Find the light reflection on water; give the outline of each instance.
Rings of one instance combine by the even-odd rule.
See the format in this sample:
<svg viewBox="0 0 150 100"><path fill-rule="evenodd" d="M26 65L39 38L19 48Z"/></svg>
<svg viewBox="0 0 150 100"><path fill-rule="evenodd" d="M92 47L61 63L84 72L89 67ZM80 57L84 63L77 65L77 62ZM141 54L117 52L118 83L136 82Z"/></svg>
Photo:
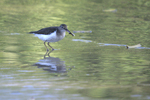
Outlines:
<svg viewBox="0 0 150 100"><path fill-rule="evenodd" d="M42 85L41 83L41 86L37 86L33 84L34 85L24 85L20 87L21 86L14 87L12 84L12 86L10 85L6 87L8 88L2 87L4 88L0 88L0 94L1 92L0 99L7 100L14 100L20 98L22 98L18 100L30 100L32 98L39 100L38 99L46 100L53 99L53 100L60 99L65 99L69 100L73 98L73 99L77 100L75 99L86 100L90 100L89 98L83 97L79 94L65 94L63 93L64 89L70 88L72 87L66 87L56 86L58 87L52 86L50 89L48 85ZM1 95L4 94L8 93L6 94L10 96ZM15 88L14 90L13 87ZM47 84L49 84L48 82ZM10 86L11 88L9 88Z"/></svg>
<svg viewBox="0 0 150 100"><path fill-rule="evenodd" d="M27 99L48 100L52 99L61 100L92 100L96 99L109 100L118 100L122 99L126 100L149 99L150 88L149 75L150 48L149 41L149 16L143 16L144 10L147 9L144 14L149 15L148 1L142 1L136 5L138 1L132 1L131 4L129 0L125 1L119 0L107 2L103 0L91 0L69 1L69 0L61 2L60 0L55 1L49 0L26 0L28 1L20 0L1 0L0 7L1 5L0 14L0 57L0 99L5 100L29 100ZM46 52L46 57L43 57L46 51L42 41L34 37L27 34L30 30L37 30L46 27L53 26L57 26L63 23L67 24L70 30L75 30L76 37L71 37L67 33L65 38L59 42L51 44L58 49L50 53L50 57ZM106 9L113 6L117 10L116 14L109 11L105 11L102 9ZM142 47L134 47L137 43L141 43ZM131 45L132 49L128 50L126 48L127 45ZM142 13L136 10L141 9ZM137 8L142 6L143 8Z"/></svg>
<svg viewBox="0 0 150 100"><path fill-rule="evenodd" d="M10 60L11 62L11 66L13 67L9 67L10 63L7 68L1 67L1 70L5 71L6 70L12 70L12 68L16 69L12 71L10 75L5 74L1 74L1 79L4 81L1 81L1 91L6 94L10 94L12 98L8 97L3 96L2 92L1 94L1 98L4 99L15 99L16 97L26 99L24 100L33 98L38 99L42 98L49 99L56 99L60 98L60 99L64 98L69 99L75 98L73 99L80 99L87 100L94 96L94 97L99 98L104 97L102 98L107 98L107 96L111 96L111 98L119 97L118 95L114 94L113 96L109 94L105 96L99 95L100 90L101 91L108 91L114 92L112 91L118 92L122 91L123 90L118 90L123 87L121 86L117 91L114 90L115 85L110 88L106 86L106 89L102 89L104 88L102 84L111 84L111 85L115 83L120 84L121 81L117 80L113 72L120 74L120 71L123 69L118 67L121 65L125 70L128 70L128 68L123 66L122 65L121 63L120 65L112 66L108 64L114 63L112 59L111 54L99 53L101 50L110 50L112 49L102 48L104 47L123 47L127 46L122 44L102 43L97 43L91 40L81 39L72 39L72 43L78 44L79 42L84 43L85 47L89 45L95 45L99 47L98 51L96 52L90 52L89 54L89 50L85 51L70 50L71 54L62 47L60 50L55 50L49 54L49 57L44 57L45 51L45 49L41 43L41 47L43 47L43 52L39 51L39 47L38 47L36 52L33 52L34 53L38 55L31 55L34 57L30 59L32 63L26 67L26 62L24 67L23 65L21 69L20 67L13 65L16 62L19 55L19 54L15 52L14 51L12 56L8 56L5 58L5 62L7 65L7 61L6 58ZM73 65L66 65L66 61L68 64L68 60L72 59L74 60ZM128 94L129 97L134 98L141 98L140 96L132 95ZM121 76L120 79L121 80L131 76L129 75L131 74L127 74L127 76ZM11 52L15 50L20 51L18 50L20 49L15 49L11 51L6 51L9 53L13 53ZM104 54L99 56L101 57L100 58L96 58L97 54ZM12 89L9 90L10 87L17 87L17 89ZM131 71L133 72L138 67L132 67L135 68ZM82 55L81 57L80 53L82 53L86 55L86 56ZM114 75L111 75L107 74L107 70L109 74L113 73ZM25 59L22 55L20 59ZM14 47L18 48L21 45L19 45ZM85 97L87 94L91 97ZM110 68L113 71L109 71L109 66ZM63 52L63 56L59 55ZM56 58L54 54L58 54ZM121 56L119 56L120 58L115 58L120 60ZM33 62L32 60L35 60L33 59L38 58ZM94 94L89 91L92 91L96 94ZM23 52L23 54L26 54L27 52ZM73 57L71 56L75 53L76 53ZM141 97L147 98L145 96L145 95ZM109 62L106 61L110 58ZM137 65L139 64L135 62L136 66ZM26 56L30 58L32 57L30 56ZM104 65L103 62L107 62ZM79 66L83 66L80 69ZM140 85L144 85L141 82ZM64 92L65 90L65 94L61 94ZM70 91L74 91L71 93L70 95ZM32 51L33 50L29 51L28 52L32 52ZM105 59L102 57L104 55ZM93 89L89 89L89 86L91 88ZM70 47L74 48L74 46ZM122 71L122 73L126 73L124 72ZM122 49L123 50L127 48ZM128 86L131 87L131 85ZM26 95L26 97L23 96ZM94 98L91 99L94 100ZM139 47L142 48L144 47ZM17 56L15 55L18 54ZM77 64L75 63L78 62Z"/></svg>
<svg viewBox="0 0 150 100"><path fill-rule="evenodd" d="M128 45L120 44L116 44L104 43L96 43L100 46L122 46L126 47ZM76 41L88 43L93 41L90 40L78 39L72 39L72 41ZM136 49L150 49L149 47L133 47Z"/></svg>

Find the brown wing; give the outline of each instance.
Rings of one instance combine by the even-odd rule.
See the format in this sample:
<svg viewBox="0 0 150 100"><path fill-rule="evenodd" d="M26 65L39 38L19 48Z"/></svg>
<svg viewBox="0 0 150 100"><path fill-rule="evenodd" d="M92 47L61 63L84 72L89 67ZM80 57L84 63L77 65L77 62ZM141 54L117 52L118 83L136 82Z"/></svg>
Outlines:
<svg viewBox="0 0 150 100"><path fill-rule="evenodd" d="M58 27L49 27L41 29L37 31L28 32L32 34L33 33L37 34L41 34L48 35L52 33L58 29Z"/></svg>

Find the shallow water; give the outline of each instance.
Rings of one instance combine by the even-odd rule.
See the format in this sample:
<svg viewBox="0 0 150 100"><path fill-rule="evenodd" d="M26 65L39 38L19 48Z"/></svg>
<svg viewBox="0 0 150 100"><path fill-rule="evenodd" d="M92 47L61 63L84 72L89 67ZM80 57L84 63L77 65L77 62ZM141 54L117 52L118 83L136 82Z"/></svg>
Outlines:
<svg viewBox="0 0 150 100"><path fill-rule="evenodd" d="M145 100L150 99L150 55L149 14L149 1L138 1L132 2L129 0L111 0L108 2L101 0L84 0L80 1L56 0L25 0L1 0L0 3L0 57L0 99L5 100L72 100L137 100ZM42 41L35 37L31 34L27 34L28 32L51 26L58 26L63 23L67 24L69 30L73 32L77 36L73 37L67 33L64 39L56 43L50 43L56 50L52 51L48 56L44 57L46 50ZM137 44L141 44L141 47L132 48L127 49L126 45L132 46Z"/></svg>

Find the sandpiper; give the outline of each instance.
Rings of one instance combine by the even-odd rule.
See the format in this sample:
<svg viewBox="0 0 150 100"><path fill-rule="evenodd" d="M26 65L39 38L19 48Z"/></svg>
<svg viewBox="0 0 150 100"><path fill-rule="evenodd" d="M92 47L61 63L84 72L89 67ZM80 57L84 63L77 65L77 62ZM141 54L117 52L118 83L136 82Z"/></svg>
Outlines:
<svg viewBox="0 0 150 100"><path fill-rule="evenodd" d="M28 33L33 34L40 39L44 41L44 44L47 49L48 52L49 50L45 44L47 41L48 43L47 42L48 46L52 48L53 51L55 49L53 47L48 44L51 42L56 42L61 40L65 37L65 33L66 31L73 36L76 36L74 34L70 32L67 28L67 25L65 24L61 24L60 26L56 27L49 27L41 29L37 31L33 31Z"/></svg>

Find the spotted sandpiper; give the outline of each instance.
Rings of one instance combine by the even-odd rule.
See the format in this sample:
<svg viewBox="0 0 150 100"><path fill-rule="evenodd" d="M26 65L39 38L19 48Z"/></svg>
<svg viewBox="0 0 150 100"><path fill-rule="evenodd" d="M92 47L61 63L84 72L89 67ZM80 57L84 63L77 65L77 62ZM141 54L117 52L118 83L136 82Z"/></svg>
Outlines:
<svg viewBox="0 0 150 100"><path fill-rule="evenodd" d="M48 48L45 44L47 41L48 43L47 42L48 46L52 48L53 51L55 49L53 47L48 44L51 42L56 42L61 40L65 37L65 33L66 31L73 36L76 36L74 34L70 32L67 28L67 25L63 24L59 25L61 26L55 27L49 27L41 29L37 31L33 31L28 33L33 34L40 39L44 41L44 44L47 49L48 52L49 50Z"/></svg>

